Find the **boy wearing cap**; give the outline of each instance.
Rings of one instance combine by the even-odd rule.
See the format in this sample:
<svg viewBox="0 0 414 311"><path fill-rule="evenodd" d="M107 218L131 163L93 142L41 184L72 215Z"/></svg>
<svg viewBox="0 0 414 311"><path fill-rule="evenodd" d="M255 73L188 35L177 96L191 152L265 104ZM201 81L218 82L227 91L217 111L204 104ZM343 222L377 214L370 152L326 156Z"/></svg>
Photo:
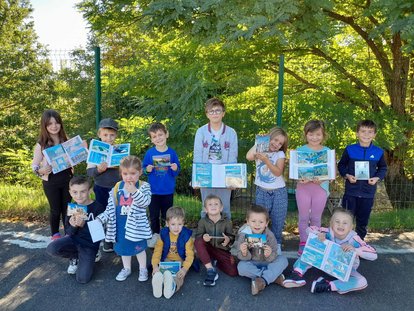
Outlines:
<svg viewBox="0 0 414 311"><path fill-rule="evenodd" d="M104 162L98 165L88 164L87 169L87 175L94 179L94 192L96 201L106 207L108 204L109 194L111 190L115 185L115 184L121 180L118 167L108 167L108 163ZM110 118L100 120L98 134L99 139L104 142L113 145L117 136L118 126L117 122ZM105 241L103 248L103 252L113 252L113 244Z"/></svg>

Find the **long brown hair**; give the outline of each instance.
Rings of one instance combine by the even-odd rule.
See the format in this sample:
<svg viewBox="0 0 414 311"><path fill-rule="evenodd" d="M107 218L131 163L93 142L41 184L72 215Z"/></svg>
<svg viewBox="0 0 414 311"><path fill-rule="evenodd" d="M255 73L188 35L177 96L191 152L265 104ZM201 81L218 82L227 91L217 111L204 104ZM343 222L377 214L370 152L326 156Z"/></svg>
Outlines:
<svg viewBox="0 0 414 311"><path fill-rule="evenodd" d="M60 130L58 134L60 143L64 142L68 140L67 136L65 132L63 124L62 119L58 112L52 109L48 109L43 112L40 123L40 133L38 141L43 150L49 147L54 145L54 142L49 133L47 130L47 127L52 117L56 120L57 123L61 125L61 126Z"/></svg>

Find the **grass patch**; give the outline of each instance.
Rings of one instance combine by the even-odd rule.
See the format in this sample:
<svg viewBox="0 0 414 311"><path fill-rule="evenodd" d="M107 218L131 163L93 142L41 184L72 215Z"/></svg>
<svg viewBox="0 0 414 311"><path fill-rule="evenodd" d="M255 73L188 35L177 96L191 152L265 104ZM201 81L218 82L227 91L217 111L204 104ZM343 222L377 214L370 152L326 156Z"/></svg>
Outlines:
<svg viewBox="0 0 414 311"><path fill-rule="evenodd" d="M18 218L32 220L47 220L49 213L49 205L42 189L37 189L29 188L18 185L11 185L2 183L0 186L0 216L6 218Z"/></svg>
<svg viewBox="0 0 414 311"><path fill-rule="evenodd" d="M0 185L0 217L4 218L47 221L49 214L49 205L42 189L28 188L18 185L13 185L2 183ZM370 218L369 227L369 231L374 232L409 231L414 231L414 208L409 209L383 210L374 210ZM186 212L187 224L191 227L196 227L199 218L202 205L201 200L196 197L175 194L174 197L174 205L183 207ZM298 214L296 209L289 208L288 214L286 220L285 230L289 232L297 232L297 228ZM232 206L232 219L235 226L239 226L244 223L246 210L245 204L238 207ZM322 226L329 226L330 213L326 208L322 218Z"/></svg>
<svg viewBox="0 0 414 311"><path fill-rule="evenodd" d="M371 214L370 219L369 226L369 230L374 231L382 232L397 231L410 231L414 230L414 209L397 209L399 210L380 211L376 211Z"/></svg>

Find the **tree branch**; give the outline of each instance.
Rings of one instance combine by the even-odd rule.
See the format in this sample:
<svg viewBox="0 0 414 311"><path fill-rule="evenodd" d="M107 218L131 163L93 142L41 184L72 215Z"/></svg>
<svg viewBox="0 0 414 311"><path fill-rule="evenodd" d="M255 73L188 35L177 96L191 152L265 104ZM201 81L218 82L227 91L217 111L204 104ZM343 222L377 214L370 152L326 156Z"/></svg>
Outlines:
<svg viewBox="0 0 414 311"><path fill-rule="evenodd" d="M393 70L390 64L390 62L386 54L382 48L378 45L370 38L368 33L359 26L355 21L353 17L345 16L336 13L329 10L323 9L326 14L333 19L343 22L347 24L357 32L367 44L372 51L376 57L382 69L382 73L385 81L389 80ZM385 82L389 95L390 93L390 86Z"/></svg>
<svg viewBox="0 0 414 311"><path fill-rule="evenodd" d="M284 71L293 77L298 81L304 85L304 87L295 91L290 93L286 92L286 95L293 95L304 91L308 89L314 89L318 90L323 88L322 87L311 82L300 76L295 72L286 67L284 67ZM369 108L369 107L370 106L365 103L358 102L344 93L339 91L334 91L334 95L342 101L347 101L350 103L360 107ZM273 68L277 68L278 64L270 61L266 63L272 65L267 69L276 73L277 73L277 70Z"/></svg>
<svg viewBox="0 0 414 311"><path fill-rule="evenodd" d="M341 65L335 60L324 52L318 48L315 47L311 49L311 53L317 56L321 57L327 61L337 70L353 83L354 83L356 88L362 90L371 98L372 103L372 107L376 112L380 108L384 108L385 104L372 89L367 86L361 81L356 77L350 73Z"/></svg>

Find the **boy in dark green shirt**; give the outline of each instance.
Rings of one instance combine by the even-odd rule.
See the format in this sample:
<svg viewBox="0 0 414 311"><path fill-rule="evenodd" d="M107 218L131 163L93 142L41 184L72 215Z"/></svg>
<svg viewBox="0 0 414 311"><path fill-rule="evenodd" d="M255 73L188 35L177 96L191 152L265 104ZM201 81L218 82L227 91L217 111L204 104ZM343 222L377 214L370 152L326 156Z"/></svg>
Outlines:
<svg viewBox="0 0 414 311"><path fill-rule="evenodd" d="M234 240L234 236L232 230L232 223L225 214L222 214L223 209L223 205L220 198L217 195L209 194L204 201L204 208L206 215L199 220L195 238L195 248L200 259L207 269L207 275L203 284L206 286L214 286L215 282L218 278L218 274L211 261L216 259L218 268L230 276L234 276L238 275L235 259L230 253L230 246Z"/></svg>

